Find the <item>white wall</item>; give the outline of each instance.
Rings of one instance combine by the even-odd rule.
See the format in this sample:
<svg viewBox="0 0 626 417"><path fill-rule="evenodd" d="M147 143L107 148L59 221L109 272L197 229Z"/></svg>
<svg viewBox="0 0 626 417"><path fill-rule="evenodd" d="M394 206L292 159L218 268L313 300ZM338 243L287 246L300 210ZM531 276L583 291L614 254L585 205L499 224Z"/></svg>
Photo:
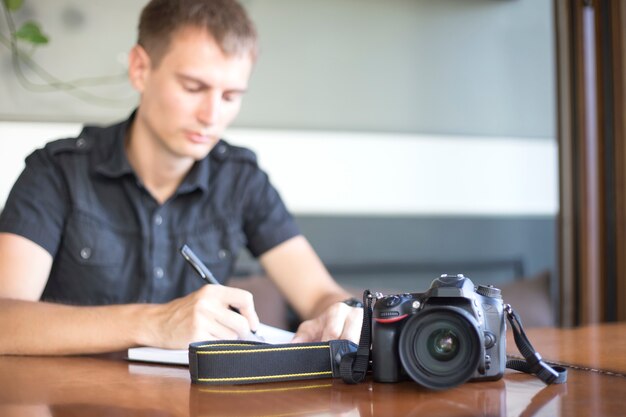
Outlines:
<svg viewBox="0 0 626 417"><path fill-rule="evenodd" d="M558 209L557 146L552 139L388 134L382 133L373 134L336 132L232 129L226 135L230 142L252 148L293 212L298 214L467 215L555 215ZM4 205L8 192L22 169L24 157L50 139L74 136L80 131L80 124L0 122L0 206Z"/></svg>
<svg viewBox="0 0 626 417"><path fill-rule="evenodd" d="M243 0L260 32L261 52L237 126L226 135L234 142L254 148L294 213L397 214L554 215L558 210L557 151L555 140L554 49L553 2L542 0L506 1L482 0L358 0L274 1ZM33 58L48 70L67 79L125 73L125 54L134 42L138 13L146 1L132 2L117 0L78 3L71 0L57 0L50 2L31 2L14 16L20 22L30 19L38 20L52 39L49 45L36 51ZM127 97L122 106L105 107L76 99L63 93L34 93L26 90L16 81L8 48L0 49L0 68L5 68L0 81L0 119L28 121L26 123L0 122L0 207L22 166L23 157L49 139L78 134L79 124L29 122L46 120L105 121L126 116L137 101L127 82L94 88L92 92ZM115 21L120 29L101 35Z"/></svg>
<svg viewBox="0 0 626 417"><path fill-rule="evenodd" d="M260 33L261 51L240 116L235 121L238 127L305 130L404 132L507 137L555 137L556 127L554 25L553 2L548 0L243 0ZM148 0L46 1L27 1L15 18L18 25L28 20L38 21L50 39L49 44L34 51L32 58L47 71L64 80L121 74L121 81L85 88L92 94L114 100L113 104L105 105L98 100L80 100L63 92L34 92L24 88L13 71L10 50L0 45L0 120L103 122L123 117L136 105L136 97L125 78L127 53L135 41L138 13ZM39 85L43 81L24 64L27 77ZM8 37L5 25L0 25L0 33Z"/></svg>

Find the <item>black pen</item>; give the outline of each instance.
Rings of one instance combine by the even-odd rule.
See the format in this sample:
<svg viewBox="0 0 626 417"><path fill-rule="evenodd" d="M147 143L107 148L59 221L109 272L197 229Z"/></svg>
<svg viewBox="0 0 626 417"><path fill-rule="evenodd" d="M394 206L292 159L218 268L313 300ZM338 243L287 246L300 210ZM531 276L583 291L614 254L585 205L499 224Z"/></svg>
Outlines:
<svg viewBox="0 0 626 417"><path fill-rule="evenodd" d="M180 248L180 252L185 259L197 272L202 279L209 284L221 285L208 268L186 244L185 244Z"/></svg>
<svg viewBox="0 0 626 417"><path fill-rule="evenodd" d="M219 281L215 277L209 269L197 256L189 247L189 246L185 244L180 248L180 252L184 258L194 269L198 274L206 283L216 285L221 285ZM238 308L231 306L229 308L236 313L241 314ZM256 330L251 330L252 334L256 335Z"/></svg>

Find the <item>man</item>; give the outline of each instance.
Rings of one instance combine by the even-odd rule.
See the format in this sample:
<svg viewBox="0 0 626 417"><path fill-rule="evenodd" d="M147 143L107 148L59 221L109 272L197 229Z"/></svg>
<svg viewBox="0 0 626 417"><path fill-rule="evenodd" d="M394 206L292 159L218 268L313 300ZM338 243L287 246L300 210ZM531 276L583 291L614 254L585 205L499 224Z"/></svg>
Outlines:
<svg viewBox="0 0 626 417"><path fill-rule="evenodd" d="M254 153L219 140L221 134L238 114L256 55L256 31L242 7L233 0L153 0L145 7L140 18L138 43L129 55L129 80L140 96L138 107L126 122L104 128L86 127L78 138L56 141L28 156L25 169L12 190L0 220L0 354L68 354L113 351L139 345L184 349L191 341L244 337L257 328L259 321L251 294L239 289L204 284L178 253L178 248L186 242L223 282L231 271L234 256L244 244L255 256L294 308L305 320L296 332L296 342L342 338L358 339L363 312L342 302L350 296L333 281L305 238L301 236L274 188L257 165Z"/></svg>

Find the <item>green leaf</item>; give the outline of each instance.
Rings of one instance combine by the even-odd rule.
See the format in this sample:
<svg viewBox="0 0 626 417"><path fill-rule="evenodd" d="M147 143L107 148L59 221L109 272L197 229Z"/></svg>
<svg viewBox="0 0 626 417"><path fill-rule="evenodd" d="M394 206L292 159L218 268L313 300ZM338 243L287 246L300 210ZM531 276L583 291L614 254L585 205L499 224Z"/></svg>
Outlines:
<svg viewBox="0 0 626 417"><path fill-rule="evenodd" d="M48 43L48 37L43 34L40 29L39 25L34 22L30 21L23 24L20 28L14 35L19 39L31 43L34 45L42 45Z"/></svg>
<svg viewBox="0 0 626 417"><path fill-rule="evenodd" d="M20 9L22 5L23 1L24 0L4 0L4 2L6 6L9 11L16 11Z"/></svg>

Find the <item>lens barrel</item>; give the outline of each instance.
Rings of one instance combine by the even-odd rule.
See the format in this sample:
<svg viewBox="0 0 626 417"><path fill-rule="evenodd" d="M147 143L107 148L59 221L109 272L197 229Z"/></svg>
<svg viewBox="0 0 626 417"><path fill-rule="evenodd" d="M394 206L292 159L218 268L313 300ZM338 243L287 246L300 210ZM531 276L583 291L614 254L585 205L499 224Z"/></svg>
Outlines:
<svg viewBox="0 0 626 417"><path fill-rule="evenodd" d="M466 311L460 308L452 306L436 306L424 310L409 318L402 330L398 345L400 359L405 371L414 381L428 388L437 390L450 388L461 384L469 380L476 371L484 354L482 335L475 318Z"/></svg>

